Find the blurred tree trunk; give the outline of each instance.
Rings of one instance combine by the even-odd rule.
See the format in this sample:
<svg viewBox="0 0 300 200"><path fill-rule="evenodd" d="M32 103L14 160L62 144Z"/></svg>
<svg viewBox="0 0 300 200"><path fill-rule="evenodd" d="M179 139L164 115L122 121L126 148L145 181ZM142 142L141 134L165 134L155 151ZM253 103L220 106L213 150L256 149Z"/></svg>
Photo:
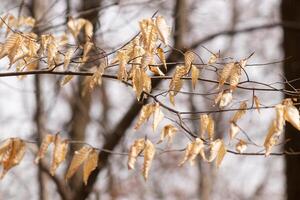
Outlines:
<svg viewBox="0 0 300 200"><path fill-rule="evenodd" d="M36 136L38 139L38 145L40 145L41 144L44 133L44 117L45 119L44 111L44 107L42 91L41 84L41 76L38 75L34 77L34 82L35 94L34 92L35 97L34 97L36 102L35 103L36 107L34 115L34 120L36 127ZM38 176L39 199L42 200L48 200L47 195L48 197L47 190L47 179L46 174L42 171L41 164L39 164L37 174L38 172ZM31 14L33 18L38 19L42 17L43 13L45 10L45 2L36 0L32 0L30 5L29 8ZM39 31L37 27L36 29L35 27L34 32L39 35Z"/></svg>
<svg viewBox="0 0 300 200"><path fill-rule="evenodd" d="M283 48L285 57L291 56L293 60L286 61L284 64L284 70L285 76L287 80L291 80L300 76L300 31L284 28L283 31ZM300 195L300 155L290 156L287 155L285 158L286 166L286 192L288 200L294 200L299 199ZM286 21L291 22L300 23L300 1L296 0L282 0L281 7L281 11L282 21ZM287 122L285 137L286 135L286 139L290 139L290 141L286 143L285 148L286 151L293 151L300 152L300 135L298 131L289 124ZM298 81L293 84L295 88L300 88L300 82ZM286 87L290 89L288 85Z"/></svg>
<svg viewBox="0 0 300 200"><path fill-rule="evenodd" d="M85 77L79 77L77 84L78 89L74 92L72 102L71 101L72 106L72 110L71 129L69 133L71 140L85 141L86 129L90 121L90 115L89 115L91 104L91 93L86 93L83 97L82 94L84 87L83 82L84 84ZM98 8L92 11L80 16L92 22L94 29L94 33L98 26ZM100 6L102 0L81 0L82 7L81 5L81 10L84 11ZM82 173L76 173L71 179L69 183L73 191L77 191L77 189L81 187L82 183ZM75 152L79 147L79 145L71 145L71 152ZM81 40L80 43L84 43L87 41ZM69 5L68 1L66 5Z"/></svg>

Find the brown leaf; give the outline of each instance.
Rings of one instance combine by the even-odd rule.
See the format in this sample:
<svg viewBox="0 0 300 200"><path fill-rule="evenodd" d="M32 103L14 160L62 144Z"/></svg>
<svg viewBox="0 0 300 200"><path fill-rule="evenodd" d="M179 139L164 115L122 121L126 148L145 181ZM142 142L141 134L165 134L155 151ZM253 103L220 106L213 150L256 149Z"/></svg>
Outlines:
<svg viewBox="0 0 300 200"><path fill-rule="evenodd" d="M133 169L135 168L135 164L137 156L144 150L145 146L145 140L143 139L138 139L136 140L135 140L133 144L130 148L130 150L128 156L128 169Z"/></svg>
<svg viewBox="0 0 300 200"><path fill-rule="evenodd" d="M0 157L1 159L0 164L2 164L2 172L0 176L0 179L2 179L9 170L20 163L20 162L24 156L26 148L26 145L24 141L18 138L10 138L8 143L5 142L3 148L0 148L3 152L1 157L1 154Z"/></svg>
<svg viewBox="0 0 300 200"><path fill-rule="evenodd" d="M221 141L221 144L219 148L216 160L216 163L217 167L221 167L220 166L224 158L227 151L224 143L222 139Z"/></svg>
<svg viewBox="0 0 300 200"><path fill-rule="evenodd" d="M224 85L224 84L228 79L229 78L234 67L235 67L235 63L231 62L231 63L224 64L226 65L224 66L219 77L219 87Z"/></svg>
<svg viewBox="0 0 300 200"><path fill-rule="evenodd" d="M160 60L162 62L165 69L167 72L167 67L165 54L164 53L162 49L161 48L157 48L157 53Z"/></svg>
<svg viewBox="0 0 300 200"><path fill-rule="evenodd" d="M164 116L163 112L161 111L159 103L155 103L155 105L153 117L153 131L155 131L159 123L163 120Z"/></svg>
<svg viewBox="0 0 300 200"><path fill-rule="evenodd" d="M199 77L200 71L195 65L192 65L191 73L192 79L192 86L195 91L195 89L196 85Z"/></svg>
<svg viewBox="0 0 300 200"><path fill-rule="evenodd" d="M184 58L185 68L185 72L187 73L189 72L191 67L192 67L192 63L193 63L195 59L195 55L193 51L188 51L184 53Z"/></svg>
<svg viewBox="0 0 300 200"><path fill-rule="evenodd" d="M239 82L241 77L241 67L239 63L235 63L233 68L231 70L229 80L230 85L230 89L233 90L235 89Z"/></svg>
<svg viewBox="0 0 300 200"><path fill-rule="evenodd" d="M159 139L158 144L162 142L165 138L167 138L169 145L172 141L172 139L177 131L179 130L171 124L167 124L169 125L164 126L164 128L163 128L161 133L160 140Z"/></svg>
<svg viewBox="0 0 300 200"><path fill-rule="evenodd" d="M208 61L208 65L211 65L216 63L218 58L220 57L220 54L218 53L215 53L211 54L211 55Z"/></svg>
<svg viewBox="0 0 300 200"><path fill-rule="evenodd" d="M99 153L98 152L96 149L93 149L89 154L87 159L85 161L83 167L83 180L85 185L87 185L87 182L90 175L92 171L93 171L97 168L98 164Z"/></svg>
<svg viewBox="0 0 300 200"><path fill-rule="evenodd" d="M258 97L256 96L253 97L253 98L256 110L258 111L259 114L260 112L260 102Z"/></svg>
<svg viewBox="0 0 300 200"><path fill-rule="evenodd" d="M145 142L144 155L143 173L144 179L147 180L148 178L149 172L151 165L153 159L155 154L155 148L151 141L147 139Z"/></svg>
<svg viewBox="0 0 300 200"><path fill-rule="evenodd" d="M65 160L68 149L68 141L66 140L62 140L60 136L58 134L55 136L54 149L52 163L50 168L50 172L53 177L56 171L56 170L61 163Z"/></svg>
<svg viewBox="0 0 300 200"><path fill-rule="evenodd" d="M209 116L206 114L201 114L200 117L200 135L203 139L205 136L205 134L207 130L209 122Z"/></svg>
<svg viewBox="0 0 300 200"><path fill-rule="evenodd" d="M190 165L194 165L195 160L198 154L200 154L204 155L204 144L202 140L198 138L197 137L194 141L189 144L188 145L185 151L185 155L184 158L179 165L180 166L181 166L187 161L191 162L190 163Z"/></svg>
<svg viewBox="0 0 300 200"><path fill-rule="evenodd" d="M78 171L78 170L80 166L88 157L90 153L93 149L91 147L85 146L80 149L81 150L75 151L75 152L70 165L66 174L65 179L66 180L67 180L73 176L76 171Z"/></svg>
<svg viewBox="0 0 300 200"><path fill-rule="evenodd" d="M237 152L242 153L247 149L247 143L244 141L240 139L238 143L236 144L236 148L235 146Z"/></svg>
<svg viewBox="0 0 300 200"><path fill-rule="evenodd" d="M136 131L146 120L148 120L150 116L154 113L155 109L155 104L147 104L143 106L141 112L139 116L138 121L135 127Z"/></svg>
<svg viewBox="0 0 300 200"><path fill-rule="evenodd" d="M55 135L49 134L48 134L44 136L38 152L38 154L35 160L35 163L38 164L40 159L44 158L46 152L50 144L54 142L55 138Z"/></svg>
<svg viewBox="0 0 300 200"><path fill-rule="evenodd" d="M233 122L231 122L230 125L230 138L231 140L234 139L240 130L240 128Z"/></svg>
<svg viewBox="0 0 300 200"><path fill-rule="evenodd" d="M231 121L236 123L240 118L241 120L241 117L245 115L247 110L245 109L247 109L247 105L246 101L245 101L241 102L241 103L238 111L236 112L235 113L231 120Z"/></svg>
<svg viewBox="0 0 300 200"><path fill-rule="evenodd" d="M163 16L157 16L155 21L157 30L158 30L159 36L162 42L166 45L168 45L168 43L170 32L170 28L167 24Z"/></svg>
<svg viewBox="0 0 300 200"><path fill-rule="evenodd" d="M293 125L296 129L300 130L300 120L299 111L293 104L292 100L290 99L285 99L283 103L285 107L284 108L284 119Z"/></svg>

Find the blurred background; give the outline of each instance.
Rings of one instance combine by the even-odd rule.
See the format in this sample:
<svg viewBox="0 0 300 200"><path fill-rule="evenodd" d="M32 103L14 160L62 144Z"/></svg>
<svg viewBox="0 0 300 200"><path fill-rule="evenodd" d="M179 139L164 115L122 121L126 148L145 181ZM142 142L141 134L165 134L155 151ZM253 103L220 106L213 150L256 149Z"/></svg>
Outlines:
<svg viewBox="0 0 300 200"><path fill-rule="evenodd" d="M182 50L191 49L207 62L212 52L220 51L223 58L232 58L239 60L255 52L249 61L246 70L250 80L265 83L279 88L284 86L285 77L289 80L299 77L300 71L299 59L300 49L300 2L289 0L270 0L266 1L254 0L154 0L150 1L126 0L113 1L103 0L2 0L0 7L1 17L6 14L32 16L39 22L35 31L41 34L49 33L60 35L67 31L66 23L70 17L82 17L91 21L94 26L94 38L97 45L107 53L127 43L139 30L138 22L145 18L150 18L156 12L165 17L167 22L172 28L171 46ZM300 193L299 156L272 156L268 157L227 154L219 170L212 164L198 160L195 166L185 165L179 168L178 164L183 156L183 151L177 151L159 154L154 158L147 183L141 175L142 160L138 160L137 170L127 171L127 155L100 153L100 166L92 176L92 180L86 187L82 183L80 172L66 184L63 179L67 164L60 167L56 176L52 177L33 162L35 156L33 148L16 168L12 169L0 183L0 199L167 199L199 199L204 200L219 199L297 199ZM64 87L60 87L61 76L50 75L20 77L0 77L0 140L10 137L19 137L37 141L46 133L60 132L64 137L87 142L96 147L108 149L118 152L127 152L134 139L146 137L158 141L160 132L153 133L150 122L137 131L133 128L142 105L138 102L132 89L119 81L107 79L90 94L81 97L83 77L76 77ZM259 113L255 110L249 111L239 124L247 134L259 147L250 144L247 152L260 152L271 121L275 113L273 109L264 109ZM183 111L214 110L212 104L214 96L200 94L216 90L216 84L199 81L194 95L181 93L176 96L176 109ZM222 112L213 114L216 124L216 136L225 138L228 148L234 149L235 144L228 142L229 122L232 112ZM284 97L284 93L273 91L256 91L255 94L265 106L279 104ZM184 149L190 140L180 130L175 137L171 149ZM251 99L253 91L237 90L231 106L238 107L241 101ZM299 152L299 137L292 128L288 126L289 135L287 137L296 142L288 142L285 148ZM198 117L190 115L185 119L190 129L197 133L199 127ZM170 81L160 81L152 91L156 93L167 90ZM169 61L182 61L183 57L171 51L167 54ZM200 76L209 79L217 79L216 73L203 70ZM1 59L0 72L15 71L8 68L7 59ZM191 92L191 85L186 81L182 90ZM273 151L284 152L284 145L278 145ZM157 129L170 122L166 117ZM1 42L4 42L4 29L1 29ZM167 149L167 144L161 143L158 148ZM296 88L300 88L299 82L292 82ZM51 159L50 153L45 160L47 164ZM72 145L71 149L73 153L78 147ZM173 113L164 112L171 118ZM114 73L116 69L111 69L108 73ZM250 88L256 85L249 83ZM38 68L43 68L42 62Z"/></svg>

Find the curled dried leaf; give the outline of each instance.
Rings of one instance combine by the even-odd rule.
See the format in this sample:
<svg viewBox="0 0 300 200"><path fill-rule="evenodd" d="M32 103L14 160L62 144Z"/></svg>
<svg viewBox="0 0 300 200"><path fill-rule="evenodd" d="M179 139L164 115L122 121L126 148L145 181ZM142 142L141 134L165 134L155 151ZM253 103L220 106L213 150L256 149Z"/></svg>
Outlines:
<svg viewBox="0 0 300 200"><path fill-rule="evenodd" d="M253 99L255 106L255 107L258 112L259 114L260 112L260 102L258 97L256 96L254 96Z"/></svg>
<svg viewBox="0 0 300 200"><path fill-rule="evenodd" d="M87 159L85 161L83 167L83 180L85 185L87 185L87 182L90 175L92 171L93 171L97 168L98 164L99 153L98 152L96 149L93 149L89 154Z"/></svg>
<svg viewBox="0 0 300 200"><path fill-rule="evenodd" d="M207 161L210 162L211 162L216 159L216 163L218 167L219 167L226 153L226 148L224 143L223 140L219 139L215 140L216 141L211 142L210 147L210 153L209 157Z"/></svg>
<svg viewBox="0 0 300 200"><path fill-rule="evenodd" d="M102 83L102 76L104 72L106 66L105 62L102 62L98 68L97 66L97 69L92 76L86 78L85 82L84 83L84 88L82 92L83 97L84 96L89 92L89 93L92 92L95 87L95 86L103 84Z"/></svg>
<svg viewBox="0 0 300 200"><path fill-rule="evenodd" d="M207 126L208 139L209 138L211 140L215 139L214 138L215 127L214 123L215 124L213 119L211 115L207 118L209 119Z"/></svg>
<svg viewBox="0 0 300 200"><path fill-rule="evenodd" d="M201 114L200 117L200 134L203 139L205 136L205 134L207 130L209 122L209 116L206 114Z"/></svg>
<svg viewBox="0 0 300 200"><path fill-rule="evenodd" d="M93 35L93 26L91 22L87 20L82 18L74 19L71 18L68 22L67 24L68 28L75 39L76 40L79 34L83 27L85 32L86 38L87 39L91 39Z"/></svg>
<svg viewBox="0 0 300 200"><path fill-rule="evenodd" d="M247 143L244 141L240 139L238 143L237 143L235 147L237 152L242 153L247 149Z"/></svg>
<svg viewBox="0 0 300 200"><path fill-rule="evenodd" d="M81 150L75 151L75 152L70 165L67 172L65 176L65 180L67 180L72 177L79 168L82 163L87 159L90 153L93 149L91 147L85 146L80 149Z"/></svg>
<svg viewBox="0 0 300 200"><path fill-rule="evenodd" d="M148 178L149 172L151 165L153 159L155 154L155 148L151 141L150 140L146 140L145 142L144 155L143 173L144 179L147 180Z"/></svg>
<svg viewBox="0 0 300 200"><path fill-rule="evenodd" d="M247 105L246 101L245 101L241 102L241 103L237 112L236 111L233 117L232 117L231 121L236 123L239 119L245 115L247 110Z"/></svg>
<svg viewBox="0 0 300 200"><path fill-rule="evenodd" d="M196 138L194 141L189 144L188 145L185 151L185 155L183 160L181 161L179 165L181 166L187 161L189 161L191 165L193 165L198 154L200 154L204 155L204 145L203 141L199 138Z"/></svg>
<svg viewBox="0 0 300 200"><path fill-rule="evenodd" d="M0 156L1 160L0 159L0 163L2 166L2 172L0 176L0 179L2 179L9 170L20 163L24 156L26 148L26 145L24 141L18 138L9 138L8 141L3 144L0 148L2 152Z"/></svg>
<svg viewBox="0 0 300 200"><path fill-rule="evenodd" d="M231 122L230 125L230 138L231 140L234 139L240 130L240 128L235 124L237 123Z"/></svg>
<svg viewBox="0 0 300 200"><path fill-rule="evenodd" d="M64 76L65 77L61 80L60 85L61 87L65 85L70 82L73 78L75 76L71 75L68 75Z"/></svg>
<svg viewBox="0 0 300 200"><path fill-rule="evenodd" d="M154 113L155 109L155 104L147 104L143 106L140 114L139 117L138 121L135 127L136 131L146 120L148 120L150 116Z"/></svg>
<svg viewBox="0 0 300 200"><path fill-rule="evenodd" d="M235 63L232 62L230 63L225 64L225 65L222 70L219 77L219 87L224 85L224 84L228 79L230 77L232 70L235 66Z"/></svg>
<svg viewBox="0 0 300 200"><path fill-rule="evenodd" d="M163 112L161 111L159 103L155 103L155 105L153 117L153 131L155 131L159 123L163 120L164 116Z"/></svg>
<svg viewBox="0 0 300 200"><path fill-rule="evenodd" d="M219 104L219 107L222 108L226 107L227 106L231 103L233 97L232 96L232 92L227 90L228 91L221 91L217 96L215 99L215 104Z"/></svg>
<svg viewBox="0 0 300 200"><path fill-rule="evenodd" d="M118 78L118 79L122 81L123 80L127 81L127 75L128 77L126 67L128 61L128 57L125 52L126 51L119 51L117 55L119 61Z"/></svg>
<svg viewBox="0 0 300 200"><path fill-rule="evenodd" d="M284 119L293 125L296 129L300 130L300 120L299 111L293 104L292 100L290 99L285 99L283 103L284 105Z"/></svg>
<svg viewBox="0 0 300 200"><path fill-rule="evenodd" d="M130 148L130 150L128 156L128 169L133 169L135 168L135 164L137 156L144 150L145 146L145 140L143 139L138 139L136 140L135 140L133 144Z"/></svg>
<svg viewBox="0 0 300 200"><path fill-rule="evenodd" d="M169 94L171 103L174 105L174 98L176 95L180 90L182 88L183 82L181 78L186 74L185 66L181 65L179 66L177 66L174 74L173 75L172 79L169 85L169 90L170 90Z"/></svg>
<svg viewBox="0 0 300 200"><path fill-rule="evenodd" d="M164 53L162 49L163 48L157 48L157 53L160 60L162 62L165 69L167 72L167 67L165 54Z"/></svg>
<svg viewBox="0 0 300 200"><path fill-rule="evenodd" d="M210 65L215 64L220 56L220 55L219 51L218 53L215 53L211 54L211 55L208 61L208 65Z"/></svg>
<svg viewBox="0 0 300 200"><path fill-rule="evenodd" d="M195 65L192 65L191 73L192 79L192 86L195 91L195 89L196 85L199 77L200 71Z"/></svg>
<svg viewBox="0 0 300 200"><path fill-rule="evenodd" d="M56 170L61 163L65 160L67 154L68 148L68 140L62 140L60 136L58 135L56 135L55 139L53 156L52 163L50 168L50 172L52 176L54 175Z"/></svg>
<svg viewBox="0 0 300 200"><path fill-rule="evenodd" d="M157 142L160 143L166 138L167 138L169 144L171 143L174 136L178 130L176 127L171 124L167 124L169 125L164 126L164 128L163 128L161 133L160 140Z"/></svg>
<svg viewBox="0 0 300 200"><path fill-rule="evenodd" d="M163 16L157 16L156 19L155 23L156 25L157 31L158 29L159 36L162 42L166 45L168 45L168 43L170 32L170 28L167 24Z"/></svg>
<svg viewBox="0 0 300 200"><path fill-rule="evenodd" d="M195 55L193 51L188 51L184 53L184 59L185 67L185 71L187 74L190 70L192 66L192 62L193 63L195 59Z"/></svg>
<svg viewBox="0 0 300 200"><path fill-rule="evenodd" d="M239 63L235 63L233 68L231 70L229 80L230 85L230 89L233 90L235 89L239 82L241 77L241 67Z"/></svg>
<svg viewBox="0 0 300 200"><path fill-rule="evenodd" d="M38 152L38 154L35 160L36 165L38 162L39 164L39 160L43 158L44 158L46 152L50 144L54 142L55 138L55 135L49 134L48 134L44 136Z"/></svg>
<svg viewBox="0 0 300 200"><path fill-rule="evenodd" d="M268 133L265 139L264 143L265 151L266 149L265 156L268 156L271 152L272 147L276 145L278 143L279 137L282 133L283 130L282 129L278 129L277 121L275 118L271 124L270 129L269 127Z"/></svg>

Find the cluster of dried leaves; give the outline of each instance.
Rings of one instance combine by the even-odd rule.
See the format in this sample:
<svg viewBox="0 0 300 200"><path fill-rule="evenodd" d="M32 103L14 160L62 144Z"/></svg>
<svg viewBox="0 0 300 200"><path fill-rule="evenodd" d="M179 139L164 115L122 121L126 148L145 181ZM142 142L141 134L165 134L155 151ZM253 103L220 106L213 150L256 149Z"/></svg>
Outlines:
<svg viewBox="0 0 300 200"><path fill-rule="evenodd" d="M75 19L71 18L67 24L68 32L60 36L56 36L52 34L44 34L38 35L34 33L35 19L28 17L16 18L9 14L0 18L0 29L5 29L5 40L0 45L0 58L8 57L10 67L14 65L16 71L28 71L38 69L40 61L47 63L47 70L56 70L61 66L64 71L69 70L78 71L82 65L91 62L91 52L98 49L93 41L93 26L91 22L81 18ZM119 81L125 82L132 86L136 96L139 101L151 94L152 87L151 76L164 76L168 71L165 52L169 46L170 28L162 15L147 19L139 21L140 33L127 44L116 52L114 59L109 62L105 57L98 56L101 62L96 65L92 76L86 78L83 93L90 92L102 82L102 76L108 66L118 65L116 76ZM215 138L215 122L212 114L200 114L199 133L186 147L183 159L179 164L180 166L188 161L193 164L198 155L205 161L210 162L216 161L216 166L220 165L227 151L224 139ZM230 106L236 89L242 77L243 72L250 57L224 64L218 72L218 86L219 92L214 99L214 104L223 109ZM156 144L145 138L135 140L130 148L128 156L128 169L134 169L138 157L144 157L142 174L147 180L152 161L155 155L155 145L161 143L166 139L169 146L179 129L172 124L167 124L162 128L160 138ZM266 157L270 154L272 147L277 145L286 120L300 131L299 112L291 99L286 99L275 107L276 117L271 124L264 143ZM183 87L185 77L189 77L194 91L196 87L202 70L196 62L198 55L190 50L183 53L184 63L176 66L169 84L169 102L175 106L175 97ZM92 171L96 169L99 163L99 150L85 144L83 147L75 152L65 176L66 180L72 177L83 164L83 180L86 185ZM39 149L35 162L39 163L45 156L50 145L54 144L50 173L54 175L57 169L65 160L69 149L70 141L62 138L59 134L53 135L49 134L44 137ZM10 138L1 143L0 150L0 164L2 168L1 178L13 167L19 164L24 156L26 148L26 142L19 138ZM160 123L165 117L161 103L157 101L143 106L135 127L136 131L153 116L152 128L155 133ZM229 136L230 140L236 139L236 152L243 153L247 148L248 142L236 137L241 130L237 123L248 111L247 102L243 100L229 122ZM216 65L220 57L220 53L212 53L206 65ZM260 102L258 96L253 96L253 104L260 113ZM66 75L61 82L62 87L73 79L73 75ZM77 45L70 45L70 41L75 41ZM23 29L22 33L14 29Z"/></svg>
<svg viewBox="0 0 300 200"><path fill-rule="evenodd" d="M62 139L59 134L47 134L43 139L36 157L35 162L37 164L45 157L49 147L52 143L54 145L52 155L52 161L49 170L52 176L54 176L58 168L66 159L69 148L70 141L66 139ZM92 147L86 145L77 151L75 151L72 160L68 169L65 176L66 181L73 176L75 172L79 170L80 166L83 165L83 180L86 185L92 171L96 169L98 165L99 152L100 151ZM19 138L9 138L2 143L0 147L0 163L3 169L0 177L3 178L7 171L13 167L19 164L23 158L25 154L26 148L26 142Z"/></svg>

